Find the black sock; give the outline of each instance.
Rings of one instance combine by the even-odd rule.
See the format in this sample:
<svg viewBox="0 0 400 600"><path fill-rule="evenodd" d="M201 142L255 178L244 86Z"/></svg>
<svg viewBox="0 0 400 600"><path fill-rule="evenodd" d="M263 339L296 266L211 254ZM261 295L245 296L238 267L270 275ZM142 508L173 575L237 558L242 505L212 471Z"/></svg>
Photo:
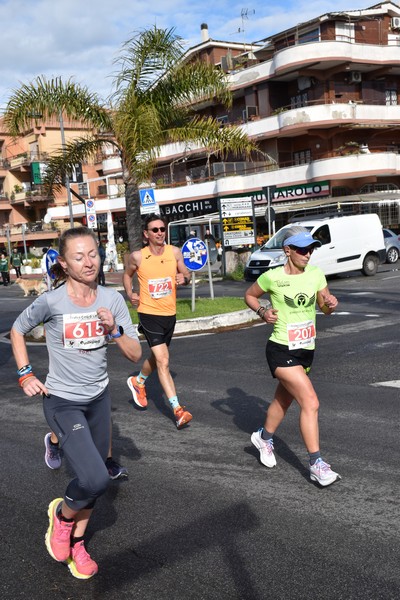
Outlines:
<svg viewBox="0 0 400 600"><path fill-rule="evenodd" d="M74 520L73 518L69 519L65 517L64 516L61 511L61 508L59 508L56 513L57 516L60 521L63 521L68 523L73 522L74 522Z"/></svg>
<svg viewBox="0 0 400 600"><path fill-rule="evenodd" d="M51 437L50 440L50 445L57 448L59 447L59 442L57 441L56 443L52 442Z"/></svg>
<svg viewBox="0 0 400 600"><path fill-rule="evenodd" d="M71 547L72 547L76 544L84 540L84 536L79 536L81 537L71 537Z"/></svg>

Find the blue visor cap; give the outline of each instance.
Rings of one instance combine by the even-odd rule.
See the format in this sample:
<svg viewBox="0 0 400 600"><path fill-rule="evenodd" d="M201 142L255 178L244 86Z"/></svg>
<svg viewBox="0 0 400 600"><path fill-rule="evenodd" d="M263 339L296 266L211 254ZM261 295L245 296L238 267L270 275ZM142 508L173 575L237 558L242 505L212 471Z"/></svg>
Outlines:
<svg viewBox="0 0 400 600"><path fill-rule="evenodd" d="M321 242L313 238L310 232L302 232L286 238L283 244L285 246L294 246L300 248L304 248L310 246L321 247Z"/></svg>

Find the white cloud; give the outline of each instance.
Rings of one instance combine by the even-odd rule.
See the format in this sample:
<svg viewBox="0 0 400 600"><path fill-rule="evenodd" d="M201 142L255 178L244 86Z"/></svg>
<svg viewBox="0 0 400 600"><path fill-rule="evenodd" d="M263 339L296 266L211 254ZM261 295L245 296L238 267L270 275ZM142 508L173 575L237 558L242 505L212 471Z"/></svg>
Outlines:
<svg viewBox="0 0 400 600"><path fill-rule="evenodd" d="M248 3L247 14L242 17L243 2L199 0L155 0L148 2L135 0L0 0L0 21L2 25L2 76L0 80L0 108L4 108L12 90L40 75L69 77L105 97L111 92L112 76L115 68L113 62L123 43L139 30L155 24L160 27L172 27L191 46L201 42L200 25L204 22L208 24L210 37L218 40L251 42L268 36L328 12L362 8L366 8L369 3L356 0L322 0L311 2L304 0L285 0L271 4L259 0Z"/></svg>

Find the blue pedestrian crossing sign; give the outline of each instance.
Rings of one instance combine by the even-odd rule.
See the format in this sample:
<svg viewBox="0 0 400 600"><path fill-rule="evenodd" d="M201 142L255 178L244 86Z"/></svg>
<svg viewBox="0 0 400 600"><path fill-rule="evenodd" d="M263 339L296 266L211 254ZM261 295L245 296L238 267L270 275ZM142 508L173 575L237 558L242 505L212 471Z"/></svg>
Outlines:
<svg viewBox="0 0 400 600"><path fill-rule="evenodd" d="M153 188L149 188L145 189L139 189L139 193L141 209L142 214L146 213L157 212L158 210L158 206L155 199L155 194Z"/></svg>

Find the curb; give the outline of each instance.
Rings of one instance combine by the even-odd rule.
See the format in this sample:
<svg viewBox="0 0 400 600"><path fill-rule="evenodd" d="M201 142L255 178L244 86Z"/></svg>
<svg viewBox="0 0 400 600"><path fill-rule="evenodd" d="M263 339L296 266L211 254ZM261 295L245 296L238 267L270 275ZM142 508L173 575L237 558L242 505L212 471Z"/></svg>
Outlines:
<svg viewBox="0 0 400 600"><path fill-rule="evenodd" d="M234 327L238 327L251 325L255 321L259 321L259 317L250 308L238 311L206 317L202 317L177 321L175 328L174 335L195 334L203 333L218 330L228 329Z"/></svg>

